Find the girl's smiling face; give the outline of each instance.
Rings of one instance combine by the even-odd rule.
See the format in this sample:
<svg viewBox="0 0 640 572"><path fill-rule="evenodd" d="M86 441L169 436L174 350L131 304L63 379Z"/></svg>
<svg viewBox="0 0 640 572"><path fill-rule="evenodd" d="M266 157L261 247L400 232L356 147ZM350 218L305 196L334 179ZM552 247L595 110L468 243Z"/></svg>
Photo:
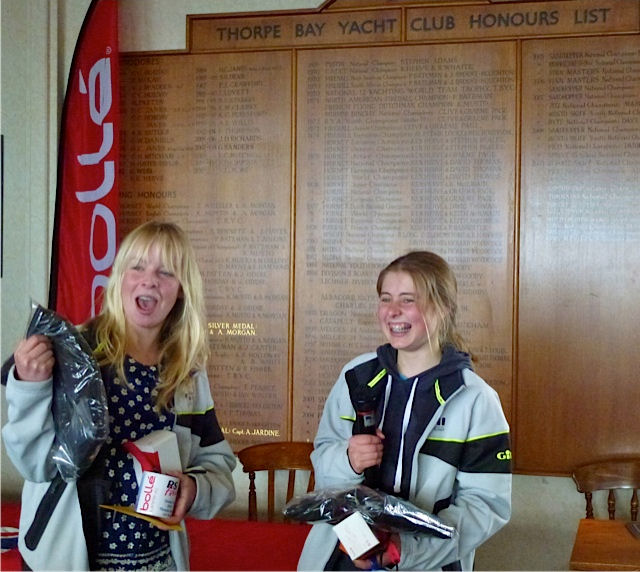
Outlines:
<svg viewBox="0 0 640 572"><path fill-rule="evenodd" d="M179 280L164 264L157 246L152 246L145 255L133 258L129 261L123 275L121 290L124 311L128 327L140 330L151 330L158 333L181 293L181 288Z"/></svg>
<svg viewBox="0 0 640 572"><path fill-rule="evenodd" d="M388 341L395 349L405 351L428 350L433 351L429 343L438 339L435 330L436 323L434 317L424 314L412 278L408 273L401 271L390 271L384 277L380 291L378 307L378 319L381 329Z"/></svg>

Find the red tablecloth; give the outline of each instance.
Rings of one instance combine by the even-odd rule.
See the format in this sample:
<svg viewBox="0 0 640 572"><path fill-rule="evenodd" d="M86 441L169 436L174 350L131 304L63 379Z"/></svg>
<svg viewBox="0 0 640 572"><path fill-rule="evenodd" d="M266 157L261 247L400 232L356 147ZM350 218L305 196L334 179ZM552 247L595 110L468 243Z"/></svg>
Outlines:
<svg viewBox="0 0 640 572"><path fill-rule="evenodd" d="M192 570L256 570L295 570L300 553L310 526L305 524L292 524L257 522L241 520L217 519L207 521L188 519L186 523L191 545L191 554L190 561ZM21 571L22 567L20 556L16 548L1 553L0 570L5 571ZM2 504L1 519L1 527L17 527L19 519L19 507L17 503Z"/></svg>
<svg viewBox="0 0 640 572"><path fill-rule="evenodd" d="M191 570L296 570L298 558L311 525L304 524L288 524L214 519L210 521L199 521L188 519L187 524L191 545Z"/></svg>
<svg viewBox="0 0 640 572"><path fill-rule="evenodd" d="M0 512L0 525L2 528L3 544L10 544L8 537L15 539L19 522L19 503L3 503ZM22 566L21 557L16 547L11 549L3 549L0 555L0 569L3 571L22 571Z"/></svg>

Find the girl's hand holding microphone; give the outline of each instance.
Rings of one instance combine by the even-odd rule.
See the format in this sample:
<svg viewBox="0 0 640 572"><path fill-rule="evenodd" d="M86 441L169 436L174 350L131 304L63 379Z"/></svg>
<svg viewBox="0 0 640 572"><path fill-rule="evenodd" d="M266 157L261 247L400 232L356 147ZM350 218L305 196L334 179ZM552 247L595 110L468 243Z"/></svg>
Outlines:
<svg viewBox="0 0 640 572"><path fill-rule="evenodd" d="M353 470L357 473L361 473L367 468L379 465L382 460L384 434L377 428L376 435L362 434L352 435L349 440L347 453L349 461Z"/></svg>

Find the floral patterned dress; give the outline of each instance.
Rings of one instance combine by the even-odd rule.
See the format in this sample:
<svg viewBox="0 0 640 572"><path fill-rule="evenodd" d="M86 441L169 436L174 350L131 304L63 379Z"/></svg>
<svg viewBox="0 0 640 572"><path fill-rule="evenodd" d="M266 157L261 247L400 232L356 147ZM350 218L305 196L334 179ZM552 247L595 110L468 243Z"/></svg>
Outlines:
<svg viewBox="0 0 640 572"><path fill-rule="evenodd" d="M105 473L111 484L109 504L135 506L138 493L138 486L132 458L121 445L127 441L134 441L153 431L172 428L175 420L174 414L164 411L159 414L153 408L153 398L158 379L157 366L146 366L127 356L125 364L125 373L129 387L113 382L105 384L109 403L110 423L110 435L103 447L103 452L106 469ZM97 565L104 570L173 570L175 566L169 544L169 532L161 530L145 520L113 511L103 510L101 526L102 531L97 557Z"/></svg>

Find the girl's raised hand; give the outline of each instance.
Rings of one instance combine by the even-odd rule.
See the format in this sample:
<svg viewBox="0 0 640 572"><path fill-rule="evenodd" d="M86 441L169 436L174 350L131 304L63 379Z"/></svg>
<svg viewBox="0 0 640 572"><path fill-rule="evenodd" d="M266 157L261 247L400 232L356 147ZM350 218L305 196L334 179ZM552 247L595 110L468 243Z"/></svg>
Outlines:
<svg viewBox="0 0 640 572"><path fill-rule="evenodd" d="M347 452L350 464L356 473L361 473L367 468L380 464L382 460L384 434L377 428L376 435L362 434L352 435L349 440Z"/></svg>
<svg viewBox="0 0 640 572"><path fill-rule="evenodd" d="M39 334L35 334L19 342L14 352L15 368L15 377L20 380L27 381L42 381L46 380L52 376L55 359L53 352L51 340L46 336Z"/></svg>

